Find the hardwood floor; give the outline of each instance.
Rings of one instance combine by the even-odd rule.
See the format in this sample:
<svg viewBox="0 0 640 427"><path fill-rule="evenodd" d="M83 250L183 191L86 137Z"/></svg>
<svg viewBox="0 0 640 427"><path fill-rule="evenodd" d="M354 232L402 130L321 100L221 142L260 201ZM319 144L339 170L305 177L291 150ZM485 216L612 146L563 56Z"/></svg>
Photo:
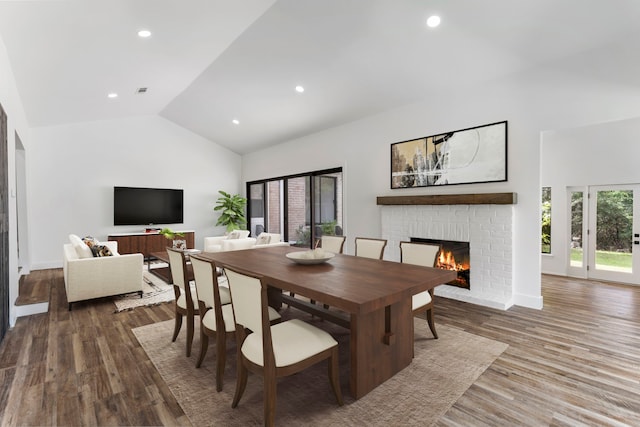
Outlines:
<svg viewBox="0 0 640 427"><path fill-rule="evenodd" d="M437 423L442 426L548 425L557 426L640 425L640 287L591 282L543 275L544 310L515 307L506 312L436 297L436 324L445 324L507 343L509 347ZM51 287L50 313L20 318L0 347L0 425L191 425L131 332L132 328L173 318L173 305L167 304L115 314L111 299L76 304L72 312L68 312L61 270L32 271L27 280L36 287Z"/></svg>

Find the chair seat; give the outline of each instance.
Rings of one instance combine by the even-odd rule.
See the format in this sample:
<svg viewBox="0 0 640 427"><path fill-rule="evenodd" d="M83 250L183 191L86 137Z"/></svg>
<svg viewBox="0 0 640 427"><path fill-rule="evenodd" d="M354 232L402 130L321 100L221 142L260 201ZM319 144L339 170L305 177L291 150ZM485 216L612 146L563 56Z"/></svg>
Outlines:
<svg viewBox="0 0 640 427"><path fill-rule="evenodd" d="M231 304L231 296L230 291L228 287L223 285L219 285L219 289L220 301L221 305ZM213 307L212 302L213 301L203 301L208 309ZM208 298L213 298L213 294L210 294L212 295Z"/></svg>
<svg viewBox="0 0 640 427"><path fill-rule="evenodd" d="M176 302L177 306L181 308L186 310L187 309L185 293L181 290L181 294ZM192 286L191 293L191 297L193 302L193 306L196 310L198 308L198 304L197 295L195 288Z"/></svg>
<svg viewBox="0 0 640 427"><path fill-rule="evenodd" d="M271 327L272 340L276 367L284 367L294 364L311 357L332 347L337 345L337 341L328 333L303 321L297 319L293 319L282 323L277 324ZM262 338L260 334L252 333L247 337L242 346L242 352L247 359L256 364L262 366L263 364L263 353Z"/></svg>
<svg viewBox="0 0 640 427"><path fill-rule="evenodd" d="M431 294L427 291L425 291L420 293L412 296L412 310L415 310L428 304L432 301Z"/></svg>
<svg viewBox="0 0 640 427"><path fill-rule="evenodd" d="M225 332L231 332L235 330L235 323L233 315L233 309L231 304L226 304L222 306L222 314L225 325ZM215 310L208 310L202 319L202 324L211 330L217 331L216 319L215 314Z"/></svg>

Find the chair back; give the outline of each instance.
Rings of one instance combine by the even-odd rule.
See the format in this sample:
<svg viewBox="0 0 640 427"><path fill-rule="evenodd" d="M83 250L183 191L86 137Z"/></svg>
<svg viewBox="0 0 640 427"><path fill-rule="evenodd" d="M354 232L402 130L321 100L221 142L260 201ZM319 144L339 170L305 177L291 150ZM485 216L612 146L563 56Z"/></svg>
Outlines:
<svg viewBox="0 0 640 427"><path fill-rule="evenodd" d="M183 290L184 290L188 282L186 278L186 259L183 251L167 247L167 251L169 259L170 270L172 277L173 285L178 287Z"/></svg>
<svg viewBox="0 0 640 427"><path fill-rule="evenodd" d="M343 253L343 249L346 238L345 236L335 236L323 235L320 242L321 248L328 252L339 254Z"/></svg>
<svg viewBox="0 0 640 427"><path fill-rule="evenodd" d="M265 314L267 317L267 326L268 323L266 287L263 286L260 278L224 267L231 294L235 323L249 329L253 332L262 335L263 331L263 320ZM236 326L236 330L240 329Z"/></svg>
<svg viewBox="0 0 640 427"><path fill-rule="evenodd" d="M355 239L355 255L361 257L376 259L383 259L384 249L387 243L387 239L381 239L365 238L359 237Z"/></svg>
<svg viewBox="0 0 640 427"><path fill-rule="evenodd" d="M230 303L230 298L228 292L221 292L215 267L213 263L207 259L201 258L196 255L190 255L191 262L196 285L196 291L198 300L203 302L206 308L216 307L221 307L221 305Z"/></svg>
<svg viewBox="0 0 640 427"><path fill-rule="evenodd" d="M434 244L416 243L404 241L406 242L400 242L400 252L401 262L404 263L429 267L435 267L437 256L440 250L440 245Z"/></svg>

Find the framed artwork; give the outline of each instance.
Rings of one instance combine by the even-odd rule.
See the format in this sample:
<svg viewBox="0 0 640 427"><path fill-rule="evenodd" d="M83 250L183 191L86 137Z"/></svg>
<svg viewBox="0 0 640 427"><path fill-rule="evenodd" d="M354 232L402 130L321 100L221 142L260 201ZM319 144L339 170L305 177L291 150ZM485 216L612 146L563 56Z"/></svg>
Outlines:
<svg viewBox="0 0 640 427"><path fill-rule="evenodd" d="M507 121L499 122L391 144L391 189L494 182L507 181Z"/></svg>

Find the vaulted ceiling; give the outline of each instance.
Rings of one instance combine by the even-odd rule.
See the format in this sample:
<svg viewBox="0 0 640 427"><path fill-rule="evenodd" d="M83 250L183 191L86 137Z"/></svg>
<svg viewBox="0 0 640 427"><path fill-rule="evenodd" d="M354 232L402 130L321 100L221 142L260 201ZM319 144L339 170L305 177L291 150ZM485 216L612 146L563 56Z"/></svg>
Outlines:
<svg viewBox="0 0 640 427"><path fill-rule="evenodd" d="M491 81L547 64L574 58L578 67L640 90L639 26L640 2L635 0L189 0L50 0L42 1L0 1L0 36L6 47L30 126L47 126L149 114L161 116L240 154L424 99L434 94ZM431 29L424 24L430 15L440 15L442 24ZM150 38L140 38L136 33L142 28L152 31ZM299 84L306 89L301 94L294 89ZM107 98L108 93L118 93L117 98Z"/></svg>

